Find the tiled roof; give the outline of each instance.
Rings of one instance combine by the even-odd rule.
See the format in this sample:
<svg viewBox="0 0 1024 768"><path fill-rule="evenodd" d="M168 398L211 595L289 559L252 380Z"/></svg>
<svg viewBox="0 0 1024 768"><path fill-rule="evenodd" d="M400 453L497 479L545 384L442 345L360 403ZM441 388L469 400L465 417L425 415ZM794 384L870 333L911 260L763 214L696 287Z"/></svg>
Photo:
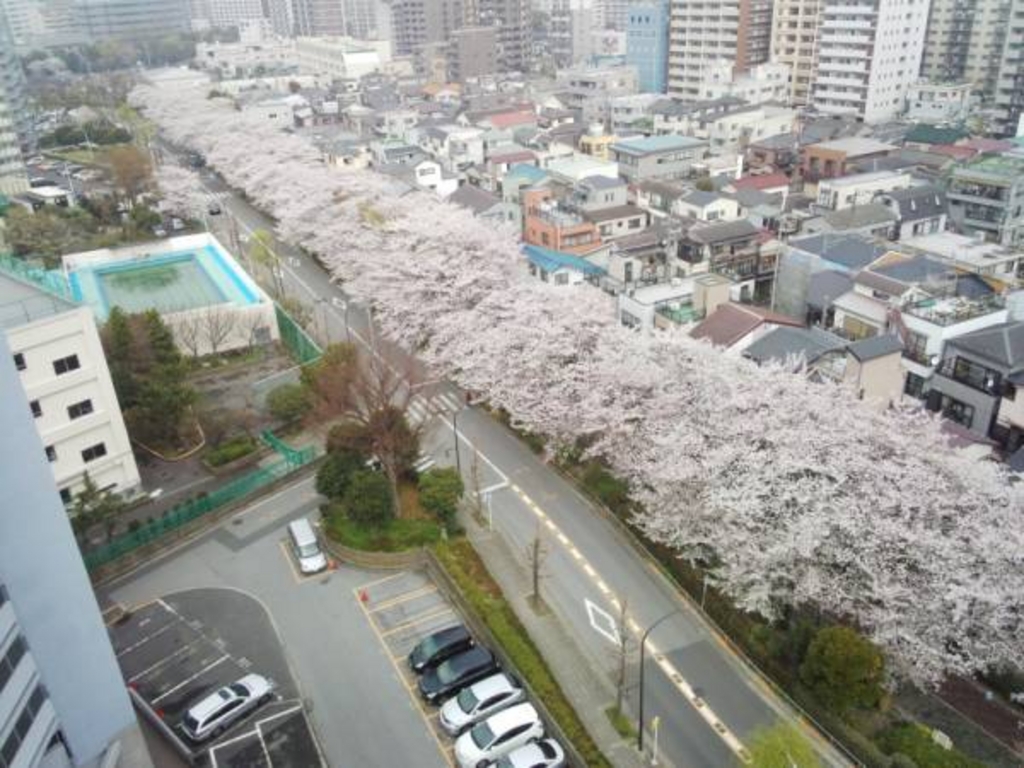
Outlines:
<svg viewBox="0 0 1024 768"><path fill-rule="evenodd" d="M904 141L910 143L937 144L953 144L958 141L969 136L969 132L956 128L945 128L927 124L918 124L905 134Z"/></svg>
<svg viewBox="0 0 1024 768"><path fill-rule="evenodd" d="M857 360L864 362L895 353L903 352L903 344L897 335L883 334L855 342L849 345L847 349Z"/></svg>
<svg viewBox="0 0 1024 768"><path fill-rule="evenodd" d="M790 240L789 244L793 247L819 256L823 259L855 271L867 266L886 253L887 249L877 245L858 235L824 233Z"/></svg>
<svg viewBox="0 0 1024 768"><path fill-rule="evenodd" d="M897 216L885 206L879 203L868 203L863 205L855 206L835 211L828 211L823 216L824 220L832 227L837 230L856 229L880 224L893 223L897 220Z"/></svg>
<svg viewBox="0 0 1024 768"><path fill-rule="evenodd" d="M469 184L463 184L447 198L449 202L471 210L477 214L483 213L502 201L499 198L483 189Z"/></svg>
<svg viewBox="0 0 1024 768"><path fill-rule="evenodd" d="M987 359L1009 372L1024 371L1024 322L1015 321L1000 324L984 329L964 334L948 341L947 344Z"/></svg>
<svg viewBox="0 0 1024 768"><path fill-rule="evenodd" d="M666 152L693 148L706 145L707 141L692 137L668 134L664 135L627 139L615 142L611 147L613 151L619 151L630 154L648 154L660 152Z"/></svg>
<svg viewBox="0 0 1024 768"><path fill-rule="evenodd" d="M530 262L549 272L553 272L559 269L568 269L590 275L598 276L606 274L605 270L581 257L529 244L523 246L523 251Z"/></svg>
<svg viewBox="0 0 1024 768"><path fill-rule="evenodd" d="M812 363L826 353L843 349L847 343L843 338L818 328L802 328L782 326L767 333L744 350L744 356L759 363L772 362L783 363L792 358L801 358L808 363Z"/></svg>
<svg viewBox="0 0 1024 768"><path fill-rule="evenodd" d="M730 303L721 305L709 316L695 327L690 333L693 338L706 339L716 346L730 347L761 325L767 323L800 327L802 323L792 318L755 307Z"/></svg>
<svg viewBox="0 0 1024 768"><path fill-rule="evenodd" d="M732 221L714 223L692 228L689 233L689 238L697 242L707 244L754 236L760 232L759 228L745 218Z"/></svg>
<svg viewBox="0 0 1024 768"><path fill-rule="evenodd" d="M741 177L730 184L735 190L756 190L758 191L780 187L788 187L790 184L790 180L785 174L779 173L774 173L765 175Z"/></svg>

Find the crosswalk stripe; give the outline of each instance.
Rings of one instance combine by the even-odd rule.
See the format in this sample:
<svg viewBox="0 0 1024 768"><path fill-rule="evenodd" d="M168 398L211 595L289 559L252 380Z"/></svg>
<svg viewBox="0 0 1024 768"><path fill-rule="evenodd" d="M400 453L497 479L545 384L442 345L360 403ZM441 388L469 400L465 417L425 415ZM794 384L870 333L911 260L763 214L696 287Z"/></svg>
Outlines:
<svg viewBox="0 0 1024 768"><path fill-rule="evenodd" d="M449 393L445 393L439 397L446 407L447 410L456 411L460 410L462 404L454 394Z"/></svg>
<svg viewBox="0 0 1024 768"><path fill-rule="evenodd" d="M431 456L421 455L414 467L417 472L423 472L436 464L435 460Z"/></svg>

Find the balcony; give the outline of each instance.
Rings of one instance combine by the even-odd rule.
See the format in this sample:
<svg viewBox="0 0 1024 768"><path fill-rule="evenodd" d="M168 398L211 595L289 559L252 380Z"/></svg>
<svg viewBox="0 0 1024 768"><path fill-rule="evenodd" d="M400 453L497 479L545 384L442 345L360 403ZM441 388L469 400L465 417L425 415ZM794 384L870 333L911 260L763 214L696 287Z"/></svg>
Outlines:
<svg viewBox="0 0 1024 768"><path fill-rule="evenodd" d="M677 325L684 325L699 321L704 318L705 314L702 310L697 310L691 303L682 303L674 305L662 305L657 307L655 311L660 316Z"/></svg>

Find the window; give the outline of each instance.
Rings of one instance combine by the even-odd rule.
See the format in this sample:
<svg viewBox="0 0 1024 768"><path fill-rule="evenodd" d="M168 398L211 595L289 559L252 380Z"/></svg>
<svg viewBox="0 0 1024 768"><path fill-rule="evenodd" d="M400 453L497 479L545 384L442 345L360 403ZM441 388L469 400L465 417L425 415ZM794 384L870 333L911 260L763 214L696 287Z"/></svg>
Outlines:
<svg viewBox="0 0 1024 768"><path fill-rule="evenodd" d="M42 415L42 410L40 404L38 400L34 400L30 402L30 406L31 412L34 418L40 418Z"/></svg>
<svg viewBox="0 0 1024 768"><path fill-rule="evenodd" d="M54 370L56 375L59 375L79 369L81 366L77 355L71 355L57 360L56 359L53 363Z"/></svg>
<svg viewBox="0 0 1024 768"><path fill-rule="evenodd" d="M68 488L60 488L60 497L63 504L66 505L70 505L73 499L71 490Z"/></svg>
<svg viewBox="0 0 1024 768"><path fill-rule="evenodd" d="M968 428L972 425L974 413L974 407L961 402L943 394L941 401L941 409L943 416L951 420Z"/></svg>
<svg viewBox="0 0 1024 768"><path fill-rule="evenodd" d="M13 675L21 659L24 655L26 650L26 645L22 636L18 635L14 639L5 653L0 658L0 691L3 691L6 684Z"/></svg>
<svg viewBox="0 0 1024 768"><path fill-rule="evenodd" d="M47 697L46 691L41 685L37 685L15 723L12 731L0 749L0 765L9 765L13 763L17 755L23 740L29 731L42 705Z"/></svg>
<svg viewBox="0 0 1024 768"><path fill-rule="evenodd" d="M87 463L107 455L107 450L104 443L99 443L84 450L81 453L83 461Z"/></svg>
<svg viewBox="0 0 1024 768"><path fill-rule="evenodd" d="M24 356L22 353L15 353L13 357L16 368L18 371L22 371L26 369L26 364Z"/></svg>
<svg viewBox="0 0 1024 768"><path fill-rule="evenodd" d="M51 463L56 462L57 458L56 452L54 446L50 445L45 447L45 453L48 460Z"/></svg>
<svg viewBox="0 0 1024 768"><path fill-rule="evenodd" d="M74 404L68 407L68 415L71 420L74 420L83 416L93 413L93 406L90 399L87 399Z"/></svg>

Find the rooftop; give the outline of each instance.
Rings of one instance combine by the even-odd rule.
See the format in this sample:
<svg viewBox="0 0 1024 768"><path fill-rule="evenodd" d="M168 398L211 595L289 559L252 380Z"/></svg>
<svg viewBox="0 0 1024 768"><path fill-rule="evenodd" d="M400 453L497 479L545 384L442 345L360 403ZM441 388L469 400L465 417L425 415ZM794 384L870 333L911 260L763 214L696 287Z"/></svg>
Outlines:
<svg viewBox="0 0 1024 768"><path fill-rule="evenodd" d="M784 363L794 358L802 359L808 363L812 363L826 353L843 349L847 343L844 339L820 328L802 328L782 326L769 332L751 344L744 352L744 356L759 363L773 362Z"/></svg>
<svg viewBox="0 0 1024 768"><path fill-rule="evenodd" d="M947 343L958 348L978 355L1012 372L1024 369L1024 322L1017 321L1004 323L962 335L948 341Z"/></svg>
<svg viewBox="0 0 1024 768"><path fill-rule="evenodd" d="M721 242L735 239L755 237L762 231L747 219L738 219L734 221L718 222L691 228L688 235L691 240L705 244Z"/></svg>
<svg viewBox="0 0 1024 768"><path fill-rule="evenodd" d="M447 198L449 202L471 210L477 214L483 213L501 202L500 198L478 187L468 184L463 184Z"/></svg>
<svg viewBox="0 0 1024 768"><path fill-rule="evenodd" d="M781 187L789 187L790 183L790 179L783 173L771 173L773 174L755 175L742 177L732 182L730 186L734 189L739 190L755 190L759 191Z"/></svg>
<svg viewBox="0 0 1024 768"><path fill-rule="evenodd" d="M590 221L597 223L636 216L647 216L647 212L643 209L631 204L627 204L608 208L584 212L584 218Z"/></svg>
<svg viewBox="0 0 1024 768"><path fill-rule="evenodd" d="M523 246L523 251L529 261L548 272L553 272L563 268L589 275L598 276L605 274L605 270L581 257L574 255L553 250L534 245L527 244Z"/></svg>
<svg viewBox="0 0 1024 768"><path fill-rule="evenodd" d="M680 201L693 206L702 207L713 204L719 200L723 199L722 195L712 192L707 192L700 190L694 190L680 198Z"/></svg>
<svg viewBox="0 0 1024 768"><path fill-rule="evenodd" d="M849 353L859 361L864 362L903 351L903 345L898 335L882 334L854 342L847 347Z"/></svg>
<svg viewBox="0 0 1024 768"><path fill-rule="evenodd" d="M692 330L690 334L693 338L706 339L716 346L732 346L748 334L763 324L768 323L798 327L803 326L800 322L790 317L752 306L730 303L719 305L714 312Z"/></svg>
<svg viewBox="0 0 1024 768"><path fill-rule="evenodd" d="M904 314L914 316L938 326L945 327L1003 310L1006 302L1000 295L991 294L980 298L972 298L960 296L946 296L922 300L901 308Z"/></svg>
<svg viewBox="0 0 1024 768"><path fill-rule="evenodd" d="M887 249L857 235L824 233L807 237L789 240L791 247L820 256L823 259L851 270L856 270L867 266L886 253Z"/></svg>
<svg viewBox="0 0 1024 768"><path fill-rule="evenodd" d="M971 162L964 167L954 170L954 176L981 174L1018 181L1024 179L1024 156L1004 154L1005 155L985 155Z"/></svg>
<svg viewBox="0 0 1024 768"><path fill-rule="evenodd" d="M959 128L945 128L928 124L918 124L906 133L904 141L913 143L934 144L952 144L969 136L969 132Z"/></svg>
<svg viewBox="0 0 1024 768"><path fill-rule="evenodd" d="M966 266L974 268L990 268L1002 262L1020 258L1021 253L1001 244L977 240L973 237L951 232L939 232L911 238L903 241L902 245L930 253L941 258L952 260L958 266Z"/></svg>
<svg viewBox="0 0 1024 768"><path fill-rule="evenodd" d="M847 273L831 270L823 270L811 274L808 286L806 302L810 306L821 308L826 308L831 305L832 301L852 289L853 281Z"/></svg>
<svg viewBox="0 0 1024 768"><path fill-rule="evenodd" d="M706 140L671 134L628 139L616 142L612 146L612 150L632 154L640 155L689 149L707 145Z"/></svg>
<svg viewBox="0 0 1024 768"><path fill-rule="evenodd" d="M843 152L848 157L885 153L896 150L896 146L868 138L858 137L847 137L818 143L814 146L820 149L837 152Z"/></svg>
<svg viewBox="0 0 1024 768"><path fill-rule="evenodd" d="M897 216L883 204L873 202L834 211L828 211L823 214L823 219L833 228L839 230L860 229L858 228L897 222Z"/></svg>
<svg viewBox="0 0 1024 768"><path fill-rule="evenodd" d="M823 179L820 184L827 185L831 187L839 187L870 183L878 181L897 179L906 175L893 170L882 170L862 173L858 173L830 179Z"/></svg>
<svg viewBox="0 0 1024 768"><path fill-rule="evenodd" d="M28 281L9 275L3 265L0 265L0 328L13 328L74 309L76 305L71 302L58 297Z"/></svg>

